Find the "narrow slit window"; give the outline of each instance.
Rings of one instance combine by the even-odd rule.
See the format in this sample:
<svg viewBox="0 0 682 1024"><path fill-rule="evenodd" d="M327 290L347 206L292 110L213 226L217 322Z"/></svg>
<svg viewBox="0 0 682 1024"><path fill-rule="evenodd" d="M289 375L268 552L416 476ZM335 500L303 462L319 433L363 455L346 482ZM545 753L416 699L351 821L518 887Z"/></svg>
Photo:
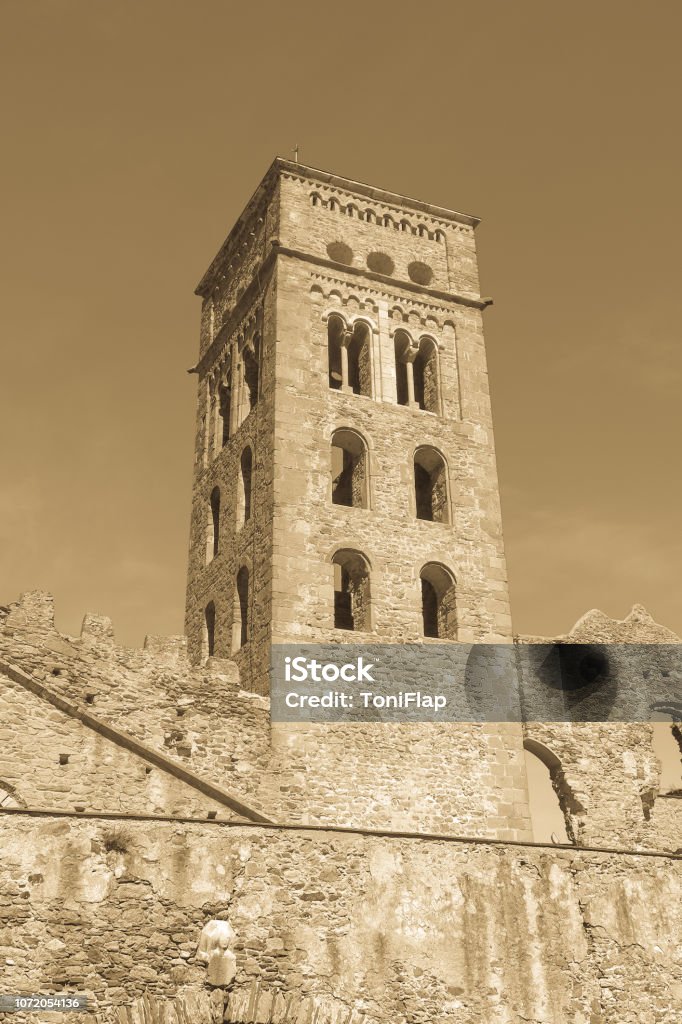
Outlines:
<svg viewBox="0 0 682 1024"><path fill-rule="evenodd" d="M211 493L209 503L209 509L207 527L206 550L206 560L207 564L218 554L220 541L220 491L218 487L214 487Z"/></svg>
<svg viewBox="0 0 682 1024"><path fill-rule="evenodd" d="M234 650L238 650L247 644L249 637L249 573L246 567L242 566L237 574L236 580L235 611L233 645Z"/></svg>
<svg viewBox="0 0 682 1024"><path fill-rule="evenodd" d="M215 651L216 612L215 605L212 601L205 607L204 622L204 644L205 654L207 658L213 656Z"/></svg>
<svg viewBox="0 0 682 1024"><path fill-rule="evenodd" d="M328 342L328 383L330 388L334 390L341 390L343 382L343 371L341 350L344 338L344 324L338 316L329 317L327 328Z"/></svg>
<svg viewBox="0 0 682 1024"><path fill-rule="evenodd" d="M240 461L240 482L239 505L239 514L240 526L247 522L251 516L252 484L252 477L253 459L251 447L247 446L242 453Z"/></svg>

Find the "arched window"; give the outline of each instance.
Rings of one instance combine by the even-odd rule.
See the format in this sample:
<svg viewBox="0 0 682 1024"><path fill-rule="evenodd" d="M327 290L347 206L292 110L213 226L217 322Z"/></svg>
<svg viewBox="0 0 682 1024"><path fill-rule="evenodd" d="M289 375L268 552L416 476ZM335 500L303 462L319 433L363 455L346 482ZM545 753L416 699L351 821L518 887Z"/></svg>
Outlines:
<svg viewBox="0 0 682 1024"><path fill-rule="evenodd" d="M341 317L333 315L328 318L327 328L328 340L328 381L330 389L340 390L343 382L343 371L342 348L345 338L345 324Z"/></svg>
<svg viewBox="0 0 682 1024"><path fill-rule="evenodd" d="M410 352L411 340L406 331L399 330L395 332L394 344L397 396L398 404L406 406L410 404L410 394L408 382L408 377L412 372L412 368L409 364L408 356Z"/></svg>
<svg viewBox="0 0 682 1024"><path fill-rule="evenodd" d="M372 391L371 348L371 331L367 324L360 321L355 324L350 335L343 319L337 315L331 315L328 320L328 379L329 387L335 390L344 390L371 397Z"/></svg>
<svg viewBox="0 0 682 1024"><path fill-rule="evenodd" d="M219 436L222 429L220 422L220 407L216 385L212 382L209 402L208 439L208 443L207 447L211 459L217 457L218 451L220 445Z"/></svg>
<svg viewBox="0 0 682 1024"><path fill-rule="evenodd" d="M574 841L569 834L571 827L568 812L568 804L571 800L570 793L564 782L559 758L541 743L527 738L524 742L524 749L529 797L529 808L534 841L568 843Z"/></svg>
<svg viewBox="0 0 682 1024"><path fill-rule="evenodd" d="M360 552L345 549L336 552L332 560L334 572L334 628L356 631L371 631L370 574L368 562Z"/></svg>
<svg viewBox="0 0 682 1024"><path fill-rule="evenodd" d="M420 572L423 630L424 636L452 640L457 640L456 601L456 590L454 577L450 571L438 563L427 563Z"/></svg>
<svg viewBox="0 0 682 1024"><path fill-rule="evenodd" d="M414 395L416 404L424 410L436 413L440 411L438 371L438 358L436 345L431 338L422 338L414 363Z"/></svg>
<svg viewBox="0 0 682 1024"><path fill-rule="evenodd" d="M216 614L215 605L212 600L205 608L204 619L204 653L206 658L214 656L215 644L215 636Z"/></svg>
<svg viewBox="0 0 682 1024"><path fill-rule="evenodd" d="M238 570L236 579L235 608L233 630L233 651L238 650L248 642L249 636L249 572L245 565Z"/></svg>
<svg viewBox="0 0 682 1024"><path fill-rule="evenodd" d="M368 508L368 488L367 449L363 438L355 431L343 428L334 432L331 444L332 503L339 505Z"/></svg>
<svg viewBox="0 0 682 1024"><path fill-rule="evenodd" d="M417 449L414 456L414 474L416 513L417 518L446 524L450 521L446 462L442 455L434 448L424 446Z"/></svg>
<svg viewBox="0 0 682 1024"><path fill-rule="evenodd" d="M245 416L254 407L258 399L259 389L260 334L256 333L245 346L242 355L243 361Z"/></svg>
<svg viewBox="0 0 682 1024"><path fill-rule="evenodd" d="M357 322L354 326L351 338L348 347L348 383L353 393L371 397L372 393L371 372L371 333L368 325L362 322Z"/></svg>
<svg viewBox="0 0 682 1024"><path fill-rule="evenodd" d="M238 525L241 526L249 520L251 513L252 473L252 466L253 460L251 447L247 446L242 452L240 460L240 471L238 505Z"/></svg>
<svg viewBox="0 0 682 1024"><path fill-rule="evenodd" d="M221 442L223 446L229 441L230 431L231 392L231 386L229 380L224 379L219 386L218 393L219 413L222 424L222 435Z"/></svg>
<svg viewBox="0 0 682 1024"><path fill-rule="evenodd" d="M207 526L206 551L206 563L208 564L219 551L220 529L220 490L216 485L213 489L210 495L210 505Z"/></svg>

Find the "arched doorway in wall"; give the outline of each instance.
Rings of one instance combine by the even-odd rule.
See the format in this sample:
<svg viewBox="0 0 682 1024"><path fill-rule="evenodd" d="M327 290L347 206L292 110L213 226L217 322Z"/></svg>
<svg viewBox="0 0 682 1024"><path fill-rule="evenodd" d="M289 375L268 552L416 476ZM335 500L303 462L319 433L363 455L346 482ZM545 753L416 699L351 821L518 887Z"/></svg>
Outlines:
<svg viewBox="0 0 682 1024"><path fill-rule="evenodd" d="M668 793L682 791L682 728L679 723L675 722L672 715L664 711L654 710L651 715L653 728L652 746L661 766L661 773L659 787L659 793Z"/></svg>
<svg viewBox="0 0 682 1024"><path fill-rule="evenodd" d="M529 797L529 807L534 841L542 843L558 842L567 844L572 842L569 832L566 807L562 806L562 802L556 788L561 768L559 758L542 744L527 738L524 742L524 749Z"/></svg>

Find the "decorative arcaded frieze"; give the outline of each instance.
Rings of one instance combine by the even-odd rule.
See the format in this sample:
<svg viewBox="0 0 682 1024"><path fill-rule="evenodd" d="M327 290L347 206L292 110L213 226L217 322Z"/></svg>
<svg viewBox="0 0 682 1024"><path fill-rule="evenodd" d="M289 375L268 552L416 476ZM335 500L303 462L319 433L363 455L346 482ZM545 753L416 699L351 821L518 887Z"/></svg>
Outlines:
<svg viewBox="0 0 682 1024"><path fill-rule="evenodd" d="M352 288L346 282L320 274L312 274L315 282L311 287L311 294L317 294L325 302L328 309L341 307L350 311L354 314L361 314L364 310L375 316L379 310L379 300L391 302L388 312L392 321L402 324L417 323L426 330L434 330L439 331L449 327L455 330L455 324L450 309L419 301L396 301L396 296L386 291L381 291L353 283Z"/></svg>
<svg viewBox="0 0 682 1024"><path fill-rule="evenodd" d="M360 221L444 244L446 240L446 230L469 235L474 232L469 225L449 223L432 217L426 217L417 221L406 216L403 210L398 207L385 205L378 206L369 204L350 193L337 189L327 189L323 187L318 187L309 193L310 206L338 213Z"/></svg>

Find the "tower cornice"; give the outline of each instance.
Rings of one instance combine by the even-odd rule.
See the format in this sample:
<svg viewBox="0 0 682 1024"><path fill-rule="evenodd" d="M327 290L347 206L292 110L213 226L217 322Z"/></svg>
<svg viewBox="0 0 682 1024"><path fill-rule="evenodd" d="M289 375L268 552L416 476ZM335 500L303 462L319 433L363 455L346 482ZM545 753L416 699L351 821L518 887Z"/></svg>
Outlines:
<svg viewBox="0 0 682 1024"><path fill-rule="evenodd" d="M359 199L363 198L400 211L420 214L447 226L475 229L480 222L480 218L441 207L296 162L277 157L272 163L195 289L195 294L205 297L209 294L229 255L237 253L248 244L248 239L254 232L254 222L258 222L258 210L265 210L281 177L293 178L300 181L315 183L328 189Z"/></svg>
<svg viewBox="0 0 682 1024"><path fill-rule="evenodd" d="M379 202L399 207L402 209L416 212L451 223L467 225L474 228L481 222L479 217L455 211L373 186L353 179L349 179L332 173L278 157L273 163L268 173L274 169L282 173L286 173L304 180L316 181L322 184Z"/></svg>

